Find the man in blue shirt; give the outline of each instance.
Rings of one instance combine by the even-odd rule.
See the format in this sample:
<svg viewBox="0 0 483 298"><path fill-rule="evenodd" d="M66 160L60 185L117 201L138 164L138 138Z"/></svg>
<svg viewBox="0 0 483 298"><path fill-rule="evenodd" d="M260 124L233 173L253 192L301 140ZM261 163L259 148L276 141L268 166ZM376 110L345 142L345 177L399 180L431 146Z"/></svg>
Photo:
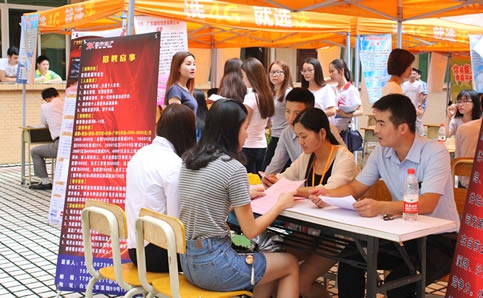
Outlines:
<svg viewBox="0 0 483 298"><path fill-rule="evenodd" d="M270 174L277 174L282 172L295 160L303 153L303 151L298 141L293 128L293 122L298 114L307 108L314 107L315 101L313 93L305 88L297 88L292 89L286 96L286 105L285 116L289 124L282 132L270 164L266 168L265 172L267 175L263 177L262 181L264 185L268 187L272 185L277 179L272 180ZM336 127L330 124L332 134L335 136L340 145L344 143Z"/></svg>
<svg viewBox="0 0 483 298"><path fill-rule="evenodd" d="M456 243L456 233L459 228L459 218L454 200L453 187L450 164L450 157L447 149L436 141L415 135L416 110L409 98L400 94L388 94L373 104L373 108L376 121L375 133L380 145L371 154L365 166L355 180L348 184L338 188L329 190L319 187L313 191L311 199L319 208L326 205L317 195L340 197L351 195L355 198L359 198L374 184L380 179L385 182L392 196L392 201L381 201L369 198L364 198L353 204L355 209L362 217L372 217L385 214L401 214L403 210L403 187L408 168L414 168L420 185L419 196L419 214L424 214L457 222L457 229L448 233L428 236L427 245L426 284L431 283L449 272ZM353 298L364 297L365 282L364 277L365 270L340 261L338 271L338 278L339 298L349 297ZM409 271L404 261L399 257L381 252L378 257L378 266L382 269L391 269L390 273L385 280L390 281L407 275ZM388 291L388 297L415 297L416 285L414 283L406 286ZM410 257L417 258L417 246L415 241L408 241L404 243ZM394 250L393 243L380 243L388 249ZM351 250L358 251L354 246L348 246L345 251ZM361 256L356 253L355 258L359 260Z"/></svg>

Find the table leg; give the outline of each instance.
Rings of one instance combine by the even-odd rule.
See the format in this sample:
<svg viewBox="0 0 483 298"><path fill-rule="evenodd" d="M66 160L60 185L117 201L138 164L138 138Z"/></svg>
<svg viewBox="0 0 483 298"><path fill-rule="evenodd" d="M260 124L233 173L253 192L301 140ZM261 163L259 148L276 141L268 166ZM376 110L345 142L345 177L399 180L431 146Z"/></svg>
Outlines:
<svg viewBox="0 0 483 298"><path fill-rule="evenodd" d="M422 238L418 238L417 244L418 246L420 258L420 263L421 261L420 268L421 280L420 280L416 283L417 297L422 298L426 297L425 296L425 287L426 281L425 283L426 269L426 254L427 250L426 247L426 243L427 237L420 237Z"/></svg>
<svg viewBox="0 0 483 298"><path fill-rule="evenodd" d="M378 282L377 263L379 244L379 239L375 237L370 237L367 243L367 282L366 281L367 298L376 298Z"/></svg>
<svg viewBox="0 0 483 298"><path fill-rule="evenodd" d="M25 152L26 148L24 138L24 132L22 132L22 136L21 151L21 185L25 185L26 181L25 180Z"/></svg>

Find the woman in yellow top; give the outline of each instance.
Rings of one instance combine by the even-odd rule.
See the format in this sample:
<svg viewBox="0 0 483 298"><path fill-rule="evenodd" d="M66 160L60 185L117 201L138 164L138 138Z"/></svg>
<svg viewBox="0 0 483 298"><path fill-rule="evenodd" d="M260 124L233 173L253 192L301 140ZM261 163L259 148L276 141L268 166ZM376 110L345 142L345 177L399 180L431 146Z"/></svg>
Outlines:
<svg viewBox="0 0 483 298"><path fill-rule="evenodd" d="M37 64L37 69L35 72L34 79L35 77L35 83L58 83L62 82L62 78L52 70L49 70L49 59L48 57L44 55L39 55L36 62Z"/></svg>

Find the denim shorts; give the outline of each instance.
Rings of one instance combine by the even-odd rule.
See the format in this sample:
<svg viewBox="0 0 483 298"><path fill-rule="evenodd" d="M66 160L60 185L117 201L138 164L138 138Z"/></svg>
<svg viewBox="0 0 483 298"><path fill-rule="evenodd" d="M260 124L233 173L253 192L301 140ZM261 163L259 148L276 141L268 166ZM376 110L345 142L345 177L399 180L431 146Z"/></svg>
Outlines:
<svg viewBox="0 0 483 298"><path fill-rule="evenodd" d="M190 282L204 289L215 291L253 290L251 282L252 266L246 263L246 254L238 254L231 246L231 240L229 237L217 238L213 238L194 240L187 240L187 253L180 256L183 273ZM254 259L254 277L255 286L262 278L266 270L266 257L261 253L253 253Z"/></svg>

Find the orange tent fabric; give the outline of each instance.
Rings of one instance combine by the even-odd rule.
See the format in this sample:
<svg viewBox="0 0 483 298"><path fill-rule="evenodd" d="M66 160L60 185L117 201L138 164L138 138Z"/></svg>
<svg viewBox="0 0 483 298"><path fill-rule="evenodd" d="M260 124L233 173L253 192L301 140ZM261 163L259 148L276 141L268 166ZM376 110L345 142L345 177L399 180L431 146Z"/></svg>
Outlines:
<svg viewBox="0 0 483 298"><path fill-rule="evenodd" d="M147 15L178 19L187 22L189 46L195 48L252 47L276 47L317 48L334 45L345 46L346 32L350 32L353 39L355 35L390 33L395 35L397 28L396 22L388 20L327 14L318 12L294 12L272 7L255 7L234 3L238 0L218 1L199 0L195 2L180 0L155 1L151 0L135 0L135 15ZM123 17L127 12L128 0L91 0L38 12L40 16L39 29L41 33L61 32L68 33L69 29L81 30L85 28L90 30L120 27ZM482 28L435 19L410 21L403 23L403 47L417 51L468 51L468 33L479 34ZM300 0L296 2L305 3L305 0Z"/></svg>
<svg viewBox="0 0 483 298"><path fill-rule="evenodd" d="M237 3L241 3L254 6L268 6L281 8L293 11L302 11L321 12L335 14L374 18L382 18L397 21L407 21L413 19L463 15L483 12L483 4L481 0L379 0L334 0L330 1L302 0L227 0L227 2Z"/></svg>
<svg viewBox="0 0 483 298"><path fill-rule="evenodd" d="M146 1L136 0L135 5L135 15L147 15L178 19L187 22L189 46L200 48L247 47L275 47L279 44L282 47L298 44L298 48L303 48L306 40L315 34L326 37L317 41L318 47L332 45L335 41L326 41L329 33L349 31L352 18L309 12L295 13L268 8L264 9L255 9L251 6L228 3L221 1L200 0L193 4L182 0L154 1ZM123 16L128 12L128 0L91 0L38 12L40 16L39 29L40 33L68 33L70 28L96 30L107 29L121 26ZM332 37L340 41L340 35Z"/></svg>

